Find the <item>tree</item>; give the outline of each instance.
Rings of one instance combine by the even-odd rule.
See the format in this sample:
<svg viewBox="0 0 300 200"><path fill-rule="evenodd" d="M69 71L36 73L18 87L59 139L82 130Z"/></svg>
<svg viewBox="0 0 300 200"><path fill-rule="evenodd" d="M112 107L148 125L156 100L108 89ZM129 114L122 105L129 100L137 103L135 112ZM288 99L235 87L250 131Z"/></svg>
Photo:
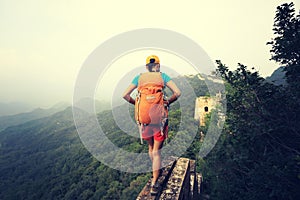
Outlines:
<svg viewBox="0 0 300 200"><path fill-rule="evenodd" d="M212 198L219 199L295 199L299 196L298 188L299 182L299 134L293 130L296 124L293 117L294 113L290 107L290 100L286 94L288 91L274 85L266 83L263 78L259 76L258 72L248 70L246 65L239 64L235 71L230 71L221 61L217 61L218 67L218 72L224 79L226 83L227 115L224 131L215 147L205 160L207 165L203 167L207 183L207 187Z"/></svg>
<svg viewBox="0 0 300 200"><path fill-rule="evenodd" d="M286 76L289 87L292 91L296 99L299 99L300 95L300 10L298 15L296 15L293 2L289 3L290 4L285 3L277 7L273 31L275 36L271 41L266 44L272 45L271 54L271 59L277 62L286 67Z"/></svg>

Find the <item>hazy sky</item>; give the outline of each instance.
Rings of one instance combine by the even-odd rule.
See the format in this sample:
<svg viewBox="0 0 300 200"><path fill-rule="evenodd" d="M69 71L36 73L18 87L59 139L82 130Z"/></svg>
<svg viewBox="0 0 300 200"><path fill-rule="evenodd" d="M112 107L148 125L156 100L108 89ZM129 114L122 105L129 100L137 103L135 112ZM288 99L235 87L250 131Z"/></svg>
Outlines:
<svg viewBox="0 0 300 200"><path fill-rule="evenodd" d="M0 102L22 101L41 106L50 106L59 101L71 101L77 75L82 65L92 51L105 41L118 34L135 29L146 28L159 28L171 30L185 35L199 44L208 54L212 60L219 59L233 70L239 62L250 67L255 67L265 77L270 75L279 65L270 60L270 47L265 44L271 40L276 7L290 1L276 0L268 0L264 1L258 0L247 1L235 0L189 0L180 2L168 0L158 1L129 0L125 1L117 0L103 1L55 0L49 1L28 0L24 1L10 0L0 0L0 88ZM124 62L119 61L120 69L126 69L126 65L131 63L135 66L144 64L145 57L144 53L139 52L134 56L123 57ZM185 65L186 63L179 61L175 63L167 62L170 55L160 56L169 65ZM295 0L294 3L297 10L299 10L300 2Z"/></svg>

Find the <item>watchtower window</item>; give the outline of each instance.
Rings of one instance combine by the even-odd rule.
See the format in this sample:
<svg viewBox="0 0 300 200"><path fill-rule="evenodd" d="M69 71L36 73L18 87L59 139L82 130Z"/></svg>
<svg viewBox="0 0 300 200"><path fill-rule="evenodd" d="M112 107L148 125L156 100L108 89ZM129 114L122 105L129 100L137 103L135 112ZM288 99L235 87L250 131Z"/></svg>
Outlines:
<svg viewBox="0 0 300 200"><path fill-rule="evenodd" d="M208 112L208 107L206 105L204 108L205 113L206 112Z"/></svg>

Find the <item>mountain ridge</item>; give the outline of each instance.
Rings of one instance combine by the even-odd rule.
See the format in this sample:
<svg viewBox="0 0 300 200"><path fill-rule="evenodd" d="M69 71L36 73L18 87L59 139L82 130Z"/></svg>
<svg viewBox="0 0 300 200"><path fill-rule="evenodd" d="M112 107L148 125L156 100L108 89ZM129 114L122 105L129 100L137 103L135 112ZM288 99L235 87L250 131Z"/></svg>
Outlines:
<svg viewBox="0 0 300 200"><path fill-rule="evenodd" d="M285 76L285 68L286 67L282 66L280 67L275 70L274 71L271 75L272 76L269 76L265 78L266 82L268 82L278 86L281 85L286 86L287 84Z"/></svg>
<svg viewBox="0 0 300 200"><path fill-rule="evenodd" d="M30 112L33 108L33 106L27 103L21 102L7 102L9 103L0 102L0 116L13 115L14 115L25 112Z"/></svg>
<svg viewBox="0 0 300 200"><path fill-rule="evenodd" d="M8 127L20 124L25 123L29 121L45 117L49 116L57 112L61 111L67 107L68 105L64 103L59 103L57 104L56 104L50 108L46 109L41 108L37 108L29 112L21 113L14 115L0 116L0 131L1 131Z"/></svg>

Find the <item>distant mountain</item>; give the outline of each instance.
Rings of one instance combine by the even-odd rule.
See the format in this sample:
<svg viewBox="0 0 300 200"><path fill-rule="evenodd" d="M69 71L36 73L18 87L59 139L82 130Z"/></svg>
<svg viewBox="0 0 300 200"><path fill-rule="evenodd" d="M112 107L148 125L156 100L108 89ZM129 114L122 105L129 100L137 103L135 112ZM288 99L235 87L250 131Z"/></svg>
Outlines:
<svg viewBox="0 0 300 200"><path fill-rule="evenodd" d="M109 110L111 109L111 105L110 103L106 101L102 101L90 98L83 98L78 101L73 103L73 106L85 111L89 113L94 113L94 110L97 113L101 112L105 110Z"/></svg>
<svg viewBox="0 0 300 200"><path fill-rule="evenodd" d="M14 115L19 113L28 112L32 110L34 108L30 105L22 102L14 102L6 103L0 102L0 116L7 115Z"/></svg>
<svg viewBox="0 0 300 200"><path fill-rule="evenodd" d="M67 107L69 105L66 103L59 103L48 109L37 108L30 112L20 113L20 114L4 116L0 116L0 131L3 130L8 127L20 124L33 120L49 116L57 112L61 111Z"/></svg>
<svg viewBox="0 0 300 200"><path fill-rule="evenodd" d="M285 86L287 83L286 84L285 73L285 67L280 67L274 71L271 75L272 76L266 77L266 81L275 85L281 85Z"/></svg>
<svg viewBox="0 0 300 200"><path fill-rule="evenodd" d="M26 200L33 199L64 199L68 200L79 199L131 199L136 196L149 178L149 176L144 174L130 174L118 171L105 166L95 159L86 149L81 142L76 130L73 119L72 108L69 107L64 110L56 113L48 117L30 121L16 126L9 127L0 133L0 199L22 199ZM109 125L109 129L115 135L114 138L121 144L124 140L119 137L129 137L126 134L122 134ZM109 123L113 122L110 112L103 113L103 118ZM135 145L139 148L147 146L138 145L138 141L135 137L133 141L126 140L130 145L136 141ZM139 176L138 180L135 179Z"/></svg>

